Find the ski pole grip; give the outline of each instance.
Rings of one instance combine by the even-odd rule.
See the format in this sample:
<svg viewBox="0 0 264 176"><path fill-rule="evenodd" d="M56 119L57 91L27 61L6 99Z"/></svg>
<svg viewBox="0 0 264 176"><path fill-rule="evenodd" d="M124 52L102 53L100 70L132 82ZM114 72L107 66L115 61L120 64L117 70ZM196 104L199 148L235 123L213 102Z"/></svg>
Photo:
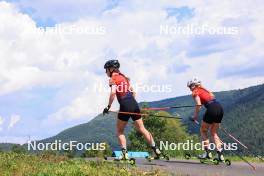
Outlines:
<svg viewBox="0 0 264 176"><path fill-rule="evenodd" d="M198 126L199 124L199 123L196 119L195 121L192 117L189 117L189 120L197 124Z"/></svg>

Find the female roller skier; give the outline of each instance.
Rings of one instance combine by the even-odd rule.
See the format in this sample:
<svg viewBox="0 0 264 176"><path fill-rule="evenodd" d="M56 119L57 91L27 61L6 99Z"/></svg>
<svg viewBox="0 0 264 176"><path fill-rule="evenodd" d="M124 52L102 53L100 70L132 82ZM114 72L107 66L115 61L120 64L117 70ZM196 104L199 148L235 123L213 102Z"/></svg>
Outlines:
<svg viewBox="0 0 264 176"><path fill-rule="evenodd" d="M200 81L196 78L194 78L187 83L187 85L190 89L192 92L192 96L196 104L196 107L195 112L193 118L194 121L197 121L198 119L199 112L203 104L204 107L205 105L206 111L204 115L200 130L201 135L203 144L204 146L205 153L204 153L198 157L201 159L210 159L212 158L212 154L209 149L209 143L208 132L210 129L211 136L216 146L217 154L217 159L220 161L224 161L224 157L222 153L223 149L222 146L222 142L219 137L218 134L218 130L222 120L224 113L223 109L221 105L217 100L216 102L215 96L209 91L202 86Z"/></svg>
<svg viewBox="0 0 264 176"><path fill-rule="evenodd" d="M120 69L120 64L118 60L110 60L105 63L104 68L108 77L110 77L109 84L111 90L108 105L103 111L103 115L104 114L108 113L116 96L120 105L120 112L137 113L141 113L137 102L135 99L135 93L130 85L129 80L125 75L120 72L119 67ZM118 116L116 125L117 129L118 140L121 147L122 153L119 159L128 160L127 148L126 143L126 138L124 132L124 130L130 118L134 121L134 126L144 137L153 150L157 159L161 155L161 151L156 147L154 140L151 133L144 127L143 121L140 115L135 115L119 113Z"/></svg>

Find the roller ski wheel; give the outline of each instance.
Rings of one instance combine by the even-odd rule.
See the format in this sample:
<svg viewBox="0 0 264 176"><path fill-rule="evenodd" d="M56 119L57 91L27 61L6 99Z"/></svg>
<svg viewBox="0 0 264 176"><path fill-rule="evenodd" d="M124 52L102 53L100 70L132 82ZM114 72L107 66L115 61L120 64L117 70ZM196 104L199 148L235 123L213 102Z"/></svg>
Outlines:
<svg viewBox="0 0 264 176"><path fill-rule="evenodd" d="M213 164L218 165L220 161L216 158L213 159Z"/></svg>
<svg viewBox="0 0 264 176"><path fill-rule="evenodd" d="M133 166L137 165L136 164L136 159L134 158L130 158L129 160L129 164L131 164Z"/></svg>
<svg viewBox="0 0 264 176"><path fill-rule="evenodd" d="M110 162L124 164L130 164L131 166L135 166L136 164L136 159L134 158L130 158L126 160L124 159L115 158L112 160L108 160L108 158L106 157L103 159L107 162Z"/></svg>
<svg viewBox="0 0 264 176"><path fill-rule="evenodd" d="M150 162L155 159L149 156L147 156L144 158Z"/></svg>
<svg viewBox="0 0 264 176"><path fill-rule="evenodd" d="M115 160L114 158L114 161L120 163L125 164L129 164L133 166L137 165L136 164L136 159L134 158L129 158L128 160L120 159L116 158Z"/></svg>
<svg viewBox="0 0 264 176"><path fill-rule="evenodd" d="M219 163L223 163L227 166L230 166L231 165L231 161L229 159L221 160L218 158L214 158L213 162L214 160L214 162L218 162L219 165Z"/></svg>
<svg viewBox="0 0 264 176"><path fill-rule="evenodd" d="M190 160L191 159L191 155L187 153L186 153L184 157L185 157L186 160Z"/></svg>
<svg viewBox="0 0 264 176"><path fill-rule="evenodd" d="M231 161L228 159L227 159L224 161L227 166L231 166Z"/></svg>
<svg viewBox="0 0 264 176"><path fill-rule="evenodd" d="M215 158L216 159L203 158L205 159L199 159L200 163L205 164L207 164L211 163L215 165L218 165L219 164L219 160Z"/></svg>
<svg viewBox="0 0 264 176"><path fill-rule="evenodd" d="M210 158L204 158L194 157L194 159L198 159L200 162L200 163L204 164L208 163L207 164L213 163L211 164L218 165L221 163L223 163L227 166L230 166L231 165L231 161L228 159L223 160L225 161L221 161L217 158L212 159ZM186 160L190 160L192 158L190 154L186 153L184 156Z"/></svg>
<svg viewBox="0 0 264 176"><path fill-rule="evenodd" d="M170 157L166 154L161 154L160 156L156 156L154 157L150 156L146 156L145 159L146 159L150 162L154 160L164 160L169 161L170 159Z"/></svg>
<svg viewBox="0 0 264 176"><path fill-rule="evenodd" d="M213 159L200 159L200 163L204 163L202 164L207 163L211 163L215 165L220 165L218 164L223 163L227 166L230 166L231 165L231 161L228 159L223 160L225 161L220 161L219 159L215 158Z"/></svg>
<svg viewBox="0 0 264 176"><path fill-rule="evenodd" d="M218 160L219 163L223 163L227 166L230 166L231 165L231 161L228 159L223 160L225 161L221 161L217 159L215 160Z"/></svg>
<svg viewBox="0 0 264 176"><path fill-rule="evenodd" d="M205 162L205 160L204 159L200 159L200 163L204 164Z"/></svg>
<svg viewBox="0 0 264 176"><path fill-rule="evenodd" d="M165 160L169 161L170 159L170 157L166 154L163 155L163 156Z"/></svg>

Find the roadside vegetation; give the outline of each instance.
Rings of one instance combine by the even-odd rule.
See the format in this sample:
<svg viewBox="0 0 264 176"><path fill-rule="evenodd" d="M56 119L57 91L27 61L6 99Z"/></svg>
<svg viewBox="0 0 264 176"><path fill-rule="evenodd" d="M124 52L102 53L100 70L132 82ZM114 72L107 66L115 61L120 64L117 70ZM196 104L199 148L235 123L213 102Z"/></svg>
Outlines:
<svg viewBox="0 0 264 176"><path fill-rule="evenodd" d="M71 159L65 156L60 156L54 155L50 153L36 155L32 155L20 153L8 152L0 152L0 171L1 175L6 176L54 176L86 176L90 175L97 176L117 176L146 176L151 175L164 176L168 174L159 170L147 171L143 171L131 166L125 165L119 165L109 162L104 162L103 160L95 161L88 161L81 158Z"/></svg>

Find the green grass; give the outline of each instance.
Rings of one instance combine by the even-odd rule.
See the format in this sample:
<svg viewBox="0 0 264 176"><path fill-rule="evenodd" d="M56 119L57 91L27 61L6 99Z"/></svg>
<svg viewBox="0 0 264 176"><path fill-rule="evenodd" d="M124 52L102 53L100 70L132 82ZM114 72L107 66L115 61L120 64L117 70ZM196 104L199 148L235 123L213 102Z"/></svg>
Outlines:
<svg viewBox="0 0 264 176"><path fill-rule="evenodd" d="M83 159L69 159L63 156L43 155L30 155L26 154L6 153L0 153L0 170L1 176L25 176L84 176L88 175L99 176L117 176L142 176L159 175L161 176L169 174L159 170L148 171L144 171L140 170L135 167L123 165L118 167L117 165L109 162L97 161L87 161Z"/></svg>
<svg viewBox="0 0 264 176"><path fill-rule="evenodd" d="M111 162L97 161L88 161L84 159L70 159L64 156L58 156L50 154L33 155L12 153L11 152L5 153L0 153L0 175L3 176L60 176L86 176L90 175L97 176L105 175L110 176L153 176L151 175L160 176L165 176L170 174L160 170L150 170L152 171L140 170L139 168L128 165L118 165ZM237 161L241 161L240 157L232 156L225 156L233 162ZM244 158L251 162L258 163L259 159L251 157L246 157ZM183 159L185 158L179 157L177 159ZM180 174L176 174L179 176Z"/></svg>

